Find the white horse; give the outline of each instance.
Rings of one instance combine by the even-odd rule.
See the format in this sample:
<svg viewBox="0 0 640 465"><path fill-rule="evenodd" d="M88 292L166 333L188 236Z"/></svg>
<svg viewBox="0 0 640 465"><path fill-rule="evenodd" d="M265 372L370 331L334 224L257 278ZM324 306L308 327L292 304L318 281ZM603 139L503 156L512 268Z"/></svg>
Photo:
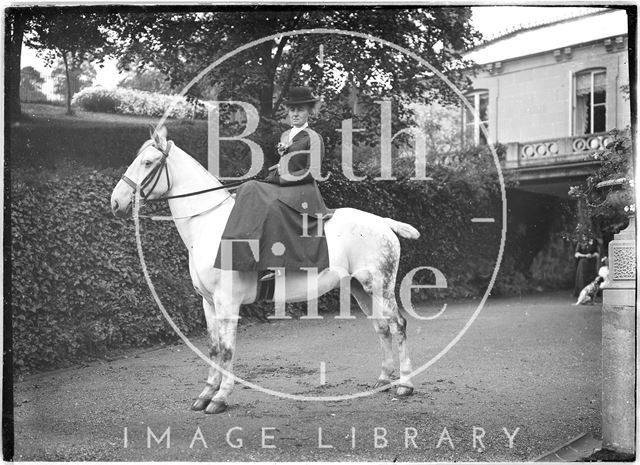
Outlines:
<svg viewBox="0 0 640 465"><path fill-rule="evenodd" d="M375 389L390 384L393 371L392 336L396 338L399 353L400 377L395 383L397 396L412 395L413 385L409 376L412 371L406 340L406 321L399 313L394 291L401 247L396 234L406 238L417 239L420 233L410 225L350 208L340 208L324 226L329 255L330 268L317 274L317 280L308 286L309 275L305 272L286 272L285 277L276 279L274 302L291 302L307 300L310 286L317 297L338 286L346 275L352 293L362 309L372 320L383 350L382 368ZM202 297L210 343L210 356L217 366L231 374L235 352L237 320L240 305L256 301L258 282L257 272L224 271L213 267L225 226L234 205L234 199L227 189L221 189L187 197L169 199L168 203L176 226L189 254L189 268L193 286ZM164 127L153 133L151 139L143 144L136 157L114 189L111 198L112 212L120 218L130 211L134 192L139 189L144 198L155 199L222 187L221 183L193 158L166 139L167 131ZM211 366L204 389L192 405L192 410L203 410L207 413L225 412L234 384L234 378Z"/></svg>

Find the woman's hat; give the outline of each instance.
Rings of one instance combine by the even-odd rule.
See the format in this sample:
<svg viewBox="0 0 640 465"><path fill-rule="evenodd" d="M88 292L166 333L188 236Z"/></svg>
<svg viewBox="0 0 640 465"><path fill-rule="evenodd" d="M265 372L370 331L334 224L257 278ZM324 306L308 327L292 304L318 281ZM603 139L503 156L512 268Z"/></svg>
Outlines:
<svg viewBox="0 0 640 465"><path fill-rule="evenodd" d="M288 106L302 104L306 104L317 103L320 99L314 96L310 88L306 87L292 87L289 92L287 99L285 99L284 104Z"/></svg>

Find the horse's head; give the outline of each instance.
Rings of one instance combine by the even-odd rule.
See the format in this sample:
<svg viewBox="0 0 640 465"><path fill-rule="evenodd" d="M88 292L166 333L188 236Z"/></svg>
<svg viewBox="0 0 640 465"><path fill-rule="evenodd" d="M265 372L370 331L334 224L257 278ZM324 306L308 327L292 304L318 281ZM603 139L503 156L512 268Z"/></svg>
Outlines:
<svg viewBox="0 0 640 465"><path fill-rule="evenodd" d="M113 214L119 218L129 213L135 190L140 189L141 196L145 199L154 199L164 194L171 188L167 164L167 159L171 147L166 138L168 130L164 126L157 131L151 129L151 137L139 150L133 162L127 169L122 178L115 187L111 196L111 206Z"/></svg>

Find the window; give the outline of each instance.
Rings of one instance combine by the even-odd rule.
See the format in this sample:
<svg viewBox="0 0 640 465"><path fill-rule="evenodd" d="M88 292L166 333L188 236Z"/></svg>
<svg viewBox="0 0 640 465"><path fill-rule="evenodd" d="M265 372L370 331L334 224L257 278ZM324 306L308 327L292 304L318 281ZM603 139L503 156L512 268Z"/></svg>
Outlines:
<svg viewBox="0 0 640 465"><path fill-rule="evenodd" d="M485 135L480 128L481 126L488 130L488 116L489 94L487 91L475 91L466 95L467 100L473 109L472 112L465 104L463 107L463 125L464 141L465 145L486 145L487 141Z"/></svg>
<svg viewBox="0 0 640 465"><path fill-rule="evenodd" d="M575 83L576 100L575 115L575 135L583 135L602 132L606 131L606 70L602 69L596 69L583 72L576 74Z"/></svg>

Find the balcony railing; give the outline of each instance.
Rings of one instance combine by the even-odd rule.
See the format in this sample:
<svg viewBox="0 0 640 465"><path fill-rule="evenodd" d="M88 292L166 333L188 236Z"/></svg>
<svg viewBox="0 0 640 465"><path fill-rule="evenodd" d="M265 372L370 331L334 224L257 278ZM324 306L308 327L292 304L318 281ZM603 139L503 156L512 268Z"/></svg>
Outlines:
<svg viewBox="0 0 640 465"><path fill-rule="evenodd" d="M587 135L564 138L550 139L532 142L518 143L508 143L505 164L505 168L509 169L538 166L544 166L590 161L590 155L594 152L605 148L611 139L607 133L596 133Z"/></svg>

